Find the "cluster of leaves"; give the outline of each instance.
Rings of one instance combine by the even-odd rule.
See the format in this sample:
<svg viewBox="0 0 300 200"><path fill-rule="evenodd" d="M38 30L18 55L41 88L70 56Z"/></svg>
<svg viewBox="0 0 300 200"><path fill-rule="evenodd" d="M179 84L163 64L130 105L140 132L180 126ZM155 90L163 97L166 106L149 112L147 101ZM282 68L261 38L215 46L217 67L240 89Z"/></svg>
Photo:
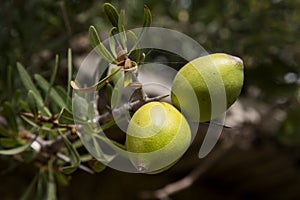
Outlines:
<svg viewBox="0 0 300 200"><path fill-rule="evenodd" d="M106 3L103 7L106 14L113 27L110 32L111 36L119 34L120 41L114 37L110 37L109 44L111 52L103 44L94 26L89 27L89 34L91 43L97 53L109 63L117 66L116 70L101 79L93 86L89 88L79 88L75 82L71 81L72 77L72 56L71 49L68 50L68 73L67 88L55 85L55 81L59 66L59 55L56 56L55 64L51 74L50 81L38 74L34 74L32 78L28 71L21 63L17 63L17 68L20 79L25 89L25 94L20 90L16 90L12 101L6 101L1 108L1 112L3 116L0 126L0 155L9 156L21 163L23 162L32 163L40 169L21 199L32 199L33 195L37 199L56 199L56 181L66 185L68 180L66 175L72 173L79 168L91 173L100 172L105 169L105 165L98 161L86 151L79 137L81 133L79 131L73 120L71 93L71 86L77 91L87 91L92 90L97 91L101 89L105 86L109 90L112 86L109 81L114 76L118 73L122 72L123 82L126 87L132 80L132 75L137 69L137 63L142 62L145 57L139 50L130 50L128 53L127 44L127 36L131 39L136 46L140 37L129 31L125 31L124 24L125 11L123 9L120 13L110 4ZM105 157L105 161L113 159L109 155L105 155L96 142L96 138L105 141L107 140L95 134L92 137L97 153L97 158ZM145 5L144 10L144 27L150 26L151 22L151 14L149 9ZM90 113L95 113L93 103L87 101L81 97L81 107L86 107ZM90 127L94 124L86 123L89 119L80 119L86 124L85 128L91 133L96 132ZM112 120L103 126L109 128L115 124ZM132 51L136 60L132 61L130 58ZM114 143L122 148L125 147L115 142ZM11 81L11 75L7 78Z"/></svg>

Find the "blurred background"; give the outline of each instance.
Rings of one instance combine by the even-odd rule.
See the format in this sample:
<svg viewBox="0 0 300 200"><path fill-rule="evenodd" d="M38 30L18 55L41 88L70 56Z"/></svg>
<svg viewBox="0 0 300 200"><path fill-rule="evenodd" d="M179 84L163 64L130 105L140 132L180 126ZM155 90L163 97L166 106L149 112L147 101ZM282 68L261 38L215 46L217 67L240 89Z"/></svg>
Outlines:
<svg viewBox="0 0 300 200"><path fill-rule="evenodd" d="M38 73L49 79L56 54L60 55L60 65L57 83L66 86L67 68L67 49L72 48L74 67L78 67L83 59L91 49L87 35L89 25L95 25L102 38L107 38L111 27L102 8L103 3L110 2L118 8L126 8L127 29L141 27L143 20L143 4L147 4L153 15L153 26L169 28L182 32L196 40L210 53L223 52L241 57L245 66L245 84L240 99L228 112L227 124L233 128L224 129L219 146L230 143L231 148L224 148L224 153L213 162L191 187L169 196L174 199L300 199L300 38L300 0L229 0L225 1L213 0L162 0L158 1L148 0L107 1L93 0L7 0L0 3L0 103L10 100L14 94L14 90L21 85L16 68L16 61L21 62L32 73ZM130 199L142 199L141 191L158 189L168 184L181 179L197 166L205 165L210 156L214 156L214 150L204 160L197 157L203 135L199 134L187 153L176 165L166 172L158 175L128 174L107 168L103 172L94 175L78 170L69 177L69 185L58 185L58 199ZM0 193L3 200L18 199L25 191L37 170L31 163L17 163L8 157L0 156ZM8 74L12 74L13 82L7 80Z"/></svg>

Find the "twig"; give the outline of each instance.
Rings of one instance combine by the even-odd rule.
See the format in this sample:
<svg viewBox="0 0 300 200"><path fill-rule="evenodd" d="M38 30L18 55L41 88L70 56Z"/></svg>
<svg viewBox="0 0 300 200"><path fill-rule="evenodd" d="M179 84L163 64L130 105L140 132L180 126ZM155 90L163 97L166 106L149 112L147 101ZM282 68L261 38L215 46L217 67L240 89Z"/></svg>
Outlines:
<svg viewBox="0 0 300 200"><path fill-rule="evenodd" d="M152 198L163 200L171 200L170 195L171 195L185 189L189 187L204 173L223 156L232 145L228 145L226 146L222 146L211 155L209 156L195 168L186 176L183 178L175 182L169 184L160 189L158 189L154 191L144 191L139 194L140 198L145 199L154 199Z"/></svg>

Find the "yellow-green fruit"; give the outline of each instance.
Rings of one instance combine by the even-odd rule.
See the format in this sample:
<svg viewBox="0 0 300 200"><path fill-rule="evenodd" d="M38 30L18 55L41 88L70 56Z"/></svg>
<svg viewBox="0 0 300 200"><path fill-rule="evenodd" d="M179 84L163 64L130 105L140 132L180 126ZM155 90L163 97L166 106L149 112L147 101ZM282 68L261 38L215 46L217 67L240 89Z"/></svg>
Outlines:
<svg viewBox="0 0 300 200"><path fill-rule="evenodd" d="M241 59L224 53L217 53L201 57L200 57L188 63L179 70L173 81L171 92L172 103L184 113L188 120L204 122L202 121L208 121L217 117L226 111L236 100L240 94L243 83L244 76L243 73L243 63Z"/></svg>
<svg viewBox="0 0 300 200"><path fill-rule="evenodd" d="M174 107L170 104L163 102L151 102L144 105L135 112L128 126L126 138L126 147L128 151L134 153L129 155L129 157L134 166L141 172L152 174L161 172L172 166L184 153L190 144L191 140L191 133L189 125L183 115Z"/></svg>

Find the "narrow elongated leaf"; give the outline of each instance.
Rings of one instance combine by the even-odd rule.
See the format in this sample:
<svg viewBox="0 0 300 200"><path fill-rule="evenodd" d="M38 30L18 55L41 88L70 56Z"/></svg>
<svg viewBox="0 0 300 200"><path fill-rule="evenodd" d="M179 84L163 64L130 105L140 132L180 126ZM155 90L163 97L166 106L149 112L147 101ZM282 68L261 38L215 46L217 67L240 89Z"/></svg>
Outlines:
<svg viewBox="0 0 300 200"><path fill-rule="evenodd" d="M112 35L116 35L113 33L117 32L117 28L115 27L113 27L110 32L109 43L110 49L115 59L116 57L117 59L116 44L115 37Z"/></svg>
<svg viewBox="0 0 300 200"><path fill-rule="evenodd" d="M10 135L6 128L4 128L1 124L0 127L0 135L5 136L6 136L6 137Z"/></svg>
<svg viewBox="0 0 300 200"><path fill-rule="evenodd" d="M56 197L56 184L54 178L54 173L52 167L52 162L49 162L48 165L48 172L47 189L46 198L44 199L49 200L54 200L58 199Z"/></svg>
<svg viewBox="0 0 300 200"><path fill-rule="evenodd" d="M42 97L40 93L34 84L30 76L23 66L19 63L17 63L17 68L19 72L20 77L23 84L27 90L31 90L34 94L34 95L38 100L39 102L43 102Z"/></svg>
<svg viewBox="0 0 300 200"><path fill-rule="evenodd" d="M35 95L37 94L35 93L31 90L29 90L28 95L29 96L31 101L34 101L31 103L35 102L34 105L37 105L38 110L42 112L41 113L49 117L50 115L51 117L51 113L47 107L46 108L42 100L42 99Z"/></svg>
<svg viewBox="0 0 300 200"><path fill-rule="evenodd" d="M3 113L6 120L9 126L13 131L16 135L18 131L18 127L16 119L16 115L14 110L10 102L4 102L3 107Z"/></svg>
<svg viewBox="0 0 300 200"><path fill-rule="evenodd" d="M0 154L3 155L14 155L20 153L24 151L28 148L29 148L32 143L35 139L35 138L28 143L22 146L11 149L4 150L0 150Z"/></svg>
<svg viewBox="0 0 300 200"><path fill-rule="evenodd" d="M80 156L76 149L77 148L74 148L72 144L61 131L58 131L63 140L64 143L68 151L69 156L70 160L70 166L63 167L63 172L69 174L73 172L77 169L80 164Z"/></svg>
<svg viewBox="0 0 300 200"><path fill-rule="evenodd" d="M151 12L147 5L144 5L144 18L143 27L149 27L151 25L152 21L152 17Z"/></svg>
<svg viewBox="0 0 300 200"><path fill-rule="evenodd" d="M56 88L50 88L52 87L50 83L48 81L38 74L35 74L34 77L38 84L44 92L48 92L49 98L54 102L61 108L67 107L66 103L65 102L60 96L55 89Z"/></svg>
<svg viewBox="0 0 300 200"><path fill-rule="evenodd" d="M74 124L73 114L72 112L65 108L63 108L59 115L58 120L59 124Z"/></svg>
<svg viewBox="0 0 300 200"><path fill-rule="evenodd" d="M49 86L45 96L45 102L49 101L48 100L49 93L51 92L52 87L53 87L57 72L59 60L59 56L57 54L56 56L54 68L52 72L52 73Z"/></svg>
<svg viewBox="0 0 300 200"><path fill-rule="evenodd" d="M108 62L111 63L116 63L116 62L114 58L111 54L106 48L101 41L97 32L94 26L90 26L89 31L89 35L90 41L92 46L100 56Z"/></svg>
<svg viewBox="0 0 300 200"><path fill-rule="evenodd" d="M29 105L26 101L20 100L19 105L20 103L20 106L24 111L28 113L32 113L32 112Z"/></svg>
<svg viewBox="0 0 300 200"><path fill-rule="evenodd" d="M129 38L130 38L130 41L131 39L134 45L133 47L135 48L130 50L132 51L129 52L129 56L134 50L135 52L135 59L137 60L134 60L138 63L139 63L141 55L140 50L138 46L138 38L135 33L129 30L127 33Z"/></svg>
<svg viewBox="0 0 300 200"><path fill-rule="evenodd" d="M127 47L126 42L127 44L127 38L124 26L125 22L125 10L121 10L119 17L118 24L118 29L120 37L122 48L124 50L127 52Z"/></svg>
<svg viewBox="0 0 300 200"><path fill-rule="evenodd" d="M104 78L99 81L99 82L92 86L91 87L83 88L78 87L77 84L73 81L71 81L71 86L72 86L74 90L85 92L95 92L95 90L99 90L105 85L108 80L109 80L121 70L121 68L120 66L117 70L112 73L108 75Z"/></svg>
<svg viewBox="0 0 300 200"><path fill-rule="evenodd" d="M119 14L116 9L112 4L108 3L104 3L103 7L106 14L108 16L109 20L114 27L118 27L118 24Z"/></svg>
<svg viewBox="0 0 300 200"><path fill-rule="evenodd" d="M25 194L24 192L20 200L30 200L33 198L31 197L32 195L35 191L36 187L35 187L37 183L39 175L38 173L37 173L34 178L31 182L27 189L26 188Z"/></svg>
<svg viewBox="0 0 300 200"><path fill-rule="evenodd" d="M0 143L2 147L7 148L13 148L17 146L18 145L18 141L14 138L0 138Z"/></svg>
<svg viewBox="0 0 300 200"><path fill-rule="evenodd" d="M96 90L99 90L107 83L105 82L109 80L118 73L121 69L121 67L119 68L115 71L104 78L97 83Z"/></svg>
<svg viewBox="0 0 300 200"><path fill-rule="evenodd" d="M70 83L72 79L72 68L73 70L72 61L72 51L70 47L68 50L68 81L67 86L68 84L67 93L67 98L65 99L69 100L70 99L71 89Z"/></svg>
<svg viewBox="0 0 300 200"><path fill-rule="evenodd" d="M45 169L40 168L37 184L37 189L35 195L35 199L37 200L41 199L45 199L45 195L47 187L47 175L45 171L43 170Z"/></svg>
<svg viewBox="0 0 300 200"><path fill-rule="evenodd" d="M126 74L125 72L124 79L124 84L123 82L125 88L126 87L130 84L130 83L132 80L132 73L128 72Z"/></svg>

